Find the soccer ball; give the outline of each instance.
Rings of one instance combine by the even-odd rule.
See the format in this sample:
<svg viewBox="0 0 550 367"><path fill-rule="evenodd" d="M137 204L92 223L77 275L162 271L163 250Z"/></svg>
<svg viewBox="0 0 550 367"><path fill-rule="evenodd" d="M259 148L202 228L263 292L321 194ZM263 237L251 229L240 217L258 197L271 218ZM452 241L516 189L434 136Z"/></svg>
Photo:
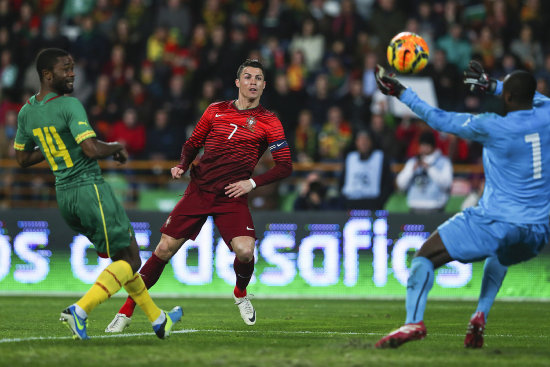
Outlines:
<svg viewBox="0 0 550 367"><path fill-rule="evenodd" d="M389 63L397 72L405 74L412 73L416 73L422 70L427 65L429 56L429 49L424 39L415 33L409 32L401 32L394 37L389 44L387 50L387 58Z"/></svg>

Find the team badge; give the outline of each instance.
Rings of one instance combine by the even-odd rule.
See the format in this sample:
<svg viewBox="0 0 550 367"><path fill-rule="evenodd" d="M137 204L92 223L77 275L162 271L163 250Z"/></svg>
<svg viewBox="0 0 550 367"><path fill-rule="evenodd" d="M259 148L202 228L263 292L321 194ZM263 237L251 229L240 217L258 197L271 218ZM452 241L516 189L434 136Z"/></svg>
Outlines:
<svg viewBox="0 0 550 367"><path fill-rule="evenodd" d="M256 118L253 116L249 116L246 121L246 128L253 132L256 124Z"/></svg>

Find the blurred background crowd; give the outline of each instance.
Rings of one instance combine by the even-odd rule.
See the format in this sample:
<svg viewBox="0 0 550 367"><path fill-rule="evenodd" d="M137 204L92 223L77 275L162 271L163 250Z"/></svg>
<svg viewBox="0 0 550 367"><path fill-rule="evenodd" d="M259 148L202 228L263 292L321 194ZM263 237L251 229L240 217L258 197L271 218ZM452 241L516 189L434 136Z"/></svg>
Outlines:
<svg viewBox="0 0 550 367"><path fill-rule="evenodd" d="M430 63L418 76L428 78L433 82L439 106L448 110L474 112L500 111L499 99L468 94L462 83L462 73L471 58L479 59L491 75L500 78L516 68L528 69L536 75L540 92L549 96L550 76L550 2L535 0L433 0L64 0L0 0L0 159L13 157L13 141L18 110L40 87L33 60L37 52L44 47L57 47L69 50L76 60L76 79L74 95L84 103L91 124L102 140L125 142L132 159L179 160L181 146L208 105L214 101L237 98L234 82L238 65L247 58L260 59L266 67L267 86L261 104L277 113L284 127L296 163L342 163L343 171L334 173L334 190L344 193L348 152L361 151L362 158L377 150L383 153L382 181L393 188L395 177L386 169L390 164L403 163L419 154L420 136L430 128L412 116L399 117L393 114L386 98L377 91L373 71L377 63L386 64L386 48L392 36L403 31L415 32L426 40L430 49ZM480 145L436 132L433 137L435 148L454 163L479 164L481 156ZM331 192L318 172L304 172L301 184L277 191L281 196L293 191L297 209L313 204L304 200L311 185L324 197ZM379 192L382 202L353 202L368 209L382 208L392 192ZM334 194L320 207L345 208L345 198ZM267 191L257 207L267 206L274 192Z"/></svg>

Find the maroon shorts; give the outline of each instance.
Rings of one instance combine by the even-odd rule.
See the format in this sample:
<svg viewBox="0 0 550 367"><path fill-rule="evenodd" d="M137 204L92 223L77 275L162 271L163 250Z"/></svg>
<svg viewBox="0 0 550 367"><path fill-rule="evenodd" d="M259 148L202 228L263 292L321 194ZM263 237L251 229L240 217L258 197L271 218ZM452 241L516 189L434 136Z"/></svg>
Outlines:
<svg viewBox="0 0 550 367"><path fill-rule="evenodd" d="M199 190L196 184L191 181L183 196L176 205L161 228L160 232L177 239L185 238L195 240L208 216L212 216L215 224L218 229L220 234L227 245L231 248L230 244L232 239L238 236L247 236L256 238L252 219L246 197L232 198L217 195L212 193Z"/></svg>

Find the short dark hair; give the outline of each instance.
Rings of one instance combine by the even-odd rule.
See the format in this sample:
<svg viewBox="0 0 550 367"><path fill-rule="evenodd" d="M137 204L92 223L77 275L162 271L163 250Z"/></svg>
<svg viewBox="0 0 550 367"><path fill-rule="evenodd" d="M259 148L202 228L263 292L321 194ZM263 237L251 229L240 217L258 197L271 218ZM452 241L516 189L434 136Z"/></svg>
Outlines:
<svg viewBox="0 0 550 367"><path fill-rule="evenodd" d="M239 67L237 73L237 79L240 79L240 77L245 67L252 67L261 69L265 77L265 70L263 65L259 60L255 59L246 59Z"/></svg>
<svg viewBox="0 0 550 367"><path fill-rule="evenodd" d="M425 144L434 147L436 146L436 141L435 136L433 132L428 130L421 133L421 134L419 137L419 144Z"/></svg>
<svg viewBox="0 0 550 367"><path fill-rule="evenodd" d="M503 90L510 93L512 97L512 100L516 103L528 103L532 102L534 95L536 90L537 84L535 77L530 73L526 71L521 70L517 70L509 74L504 83Z"/></svg>
<svg viewBox="0 0 550 367"><path fill-rule="evenodd" d="M39 75L41 81L43 77L41 72L44 70L52 71L54 66L58 62L58 58L61 57L69 56L69 53L67 51L57 48L48 48L41 50L38 54L36 58L36 69Z"/></svg>

